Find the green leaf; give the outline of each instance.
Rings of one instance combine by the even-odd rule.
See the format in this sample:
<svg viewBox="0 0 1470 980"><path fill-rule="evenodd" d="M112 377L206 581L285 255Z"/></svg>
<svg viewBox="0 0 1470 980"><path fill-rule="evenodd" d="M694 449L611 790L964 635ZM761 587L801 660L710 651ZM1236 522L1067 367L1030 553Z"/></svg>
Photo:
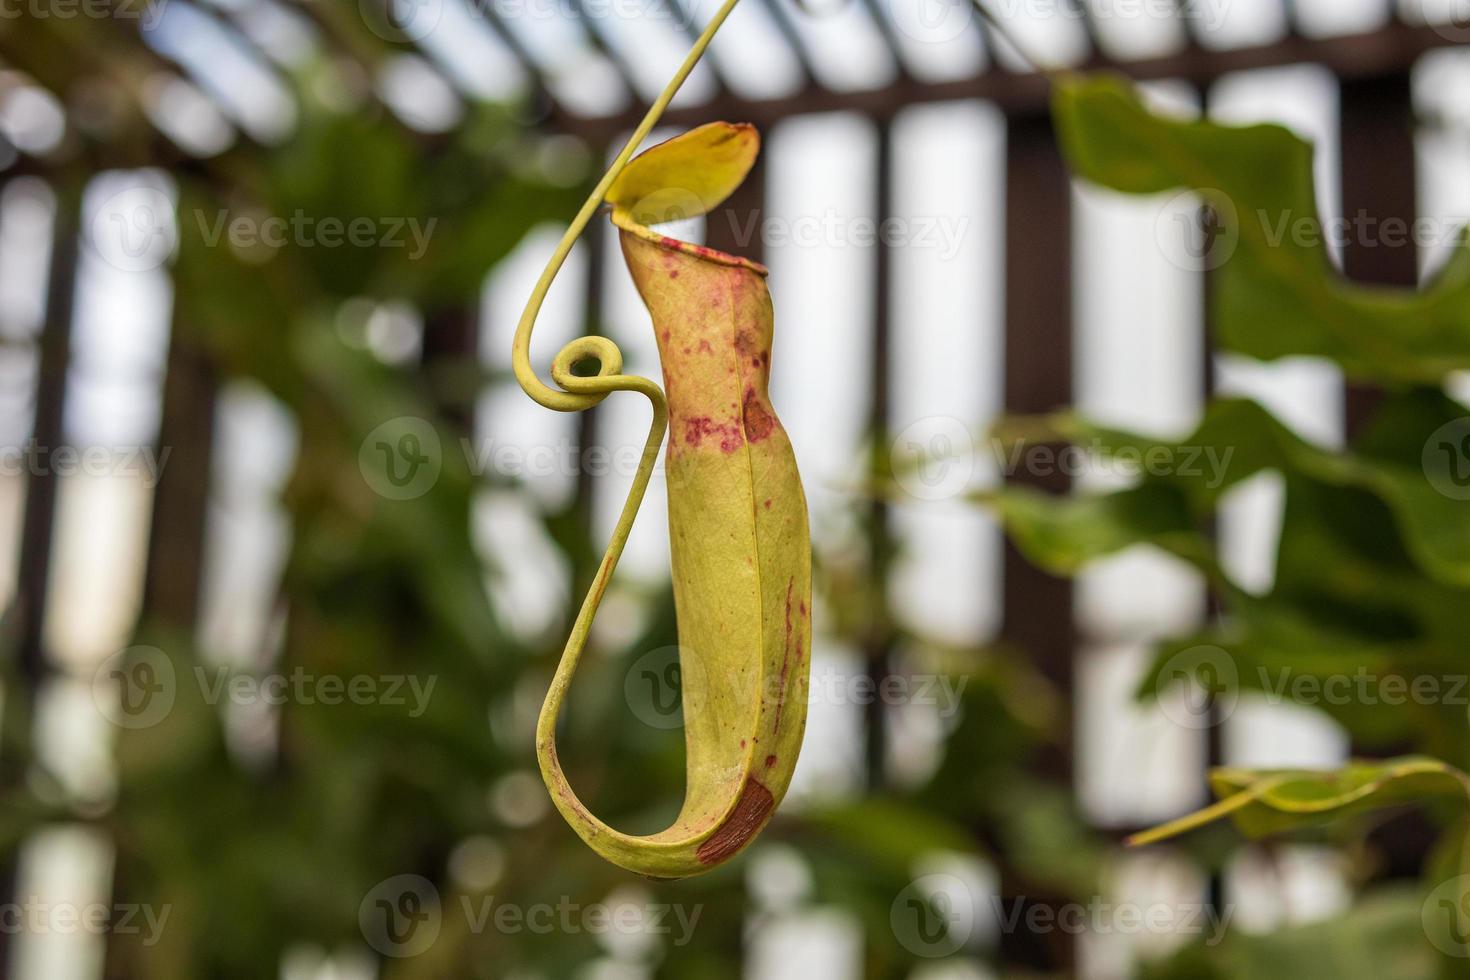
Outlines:
<svg viewBox="0 0 1470 980"><path fill-rule="evenodd" d="M1190 815L1133 836L1128 842L1132 846L1143 846L1165 840L1229 816L1245 835L1255 838L1386 807L1446 797L1462 802L1470 793L1470 777L1435 758L1407 757L1383 762L1356 762L1338 771L1259 771L1223 768L1211 772L1211 784L1220 802Z"/></svg>
<svg viewBox="0 0 1470 980"><path fill-rule="evenodd" d="M1141 545L1160 548L1206 573L1226 602L1230 616L1213 629L1168 643L1141 691L1153 693L1174 656L1201 644L1221 648L1234 660L1237 686L1291 697L1301 677L1334 681L1366 673L1371 684L1433 682L1445 697L1397 699L1398 711L1386 710L1384 698L1310 699L1368 745L1389 746L1415 735L1421 749L1462 764L1470 760L1470 735L1464 723L1463 679L1463 611L1470 598L1470 522L1463 520L1463 502L1444 495L1431 482L1421 457L1437 431L1465 410L1439 392L1420 389L1386 396L1373 422L1348 452L1332 452L1303 441L1254 402L1236 399L1214 402L1197 432L1174 443L1096 425L1071 415L1001 423L996 432L1002 439L1074 442L1118 463L1155 457L1169 464L1139 474L1137 486L1097 496L1050 496L1014 486L985 497L1027 558L1054 573L1072 575L1089 562ZM1274 580L1269 594L1255 596L1227 578L1217 560L1208 522L1227 490L1267 470L1281 475L1287 497Z"/></svg>
<svg viewBox="0 0 1470 980"><path fill-rule="evenodd" d="M1225 244L1209 260L1219 264L1214 314L1219 345L1266 361L1292 355L1319 355L1333 359L1355 378L1438 384L1447 372L1470 368L1470 254L1463 242L1433 285L1423 293L1350 284L1334 271L1326 250L1312 184L1312 146L1282 127L1267 125L1239 127L1173 119L1150 111L1125 79L1109 76L1072 76L1057 83L1054 106L1062 144L1076 174L1090 181L1123 192L1142 194L1195 189L1213 206L1225 231ZM1315 232L1310 236L1294 235L1291 230L1300 221Z"/></svg>

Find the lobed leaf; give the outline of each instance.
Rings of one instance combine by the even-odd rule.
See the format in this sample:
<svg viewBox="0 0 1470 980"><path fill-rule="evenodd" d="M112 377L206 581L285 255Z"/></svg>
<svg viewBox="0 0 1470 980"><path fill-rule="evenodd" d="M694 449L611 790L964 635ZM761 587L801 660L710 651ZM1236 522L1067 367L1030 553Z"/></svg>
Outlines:
<svg viewBox="0 0 1470 980"><path fill-rule="evenodd" d="M1311 146L1282 126L1235 127L1168 117L1150 110L1126 81L1112 75L1064 77L1055 87L1054 110L1063 146L1075 173L1089 181L1124 192L1145 195L1192 188L1213 206L1235 251L1211 258L1220 262L1215 293L1215 324L1219 346L1265 360L1295 355L1331 357L1351 376L1381 381L1438 384L1448 372L1470 368L1470 254L1462 232L1454 256L1426 292L1353 285L1339 276L1329 260L1313 185ZM1307 237L1293 232L1300 224L1314 232Z"/></svg>
<svg viewBox="0 0 1470 980"><path fill-rule="evenodd" d="M1337 771L1260 771L1226 768L1213 770L1210 782L1220 802L1190 815L1133 836L1128 842L1132 846L1143 846L1165 840L1229 816L1246 836L1261 837L1363 812L1432 799L1449 798L1459 802L1470 796L1470 777L1445 763L1428 757L1407 757L1388 761L1357 762Z"/></svg>

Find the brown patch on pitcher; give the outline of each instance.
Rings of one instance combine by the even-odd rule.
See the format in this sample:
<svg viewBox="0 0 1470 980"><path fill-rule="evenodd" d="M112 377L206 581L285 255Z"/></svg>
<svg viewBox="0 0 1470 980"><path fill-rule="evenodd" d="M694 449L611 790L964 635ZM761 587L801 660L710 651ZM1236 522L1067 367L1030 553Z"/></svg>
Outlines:
<svg viewBox="0 0 1470 980"><path fill-rule="evenodd" d="M753 388L747 388L743 407L745 437L751 442L759 442L768 437L776 426L775 419L760 400Z"/></svg>
<svg viewBox="0 0 1470 980"><path fill-rule="evenodd" d="M707 866L720 863L737 853L765 824L775 807L774 797L766 787L751 777L747 777L740 796L726 820L695 852L700 863Z"/></svg>

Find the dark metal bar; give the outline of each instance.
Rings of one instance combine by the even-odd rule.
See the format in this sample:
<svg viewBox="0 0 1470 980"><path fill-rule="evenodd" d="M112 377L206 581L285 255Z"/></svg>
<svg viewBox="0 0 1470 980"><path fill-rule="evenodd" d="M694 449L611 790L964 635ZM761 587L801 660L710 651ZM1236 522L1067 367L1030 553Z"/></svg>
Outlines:
<svg viewBox="0 0 1470 980"><path fill-rule="evenodd" d="M58 191L44 324L39 343L39 363L33 431L34 444L48 452L64 443L64 403L70 357L80 230L80 192ZM42 631L47 600L58 478L49 468L37 467L28 476L21 545L16 611L20 639L18 655L24 677L37 682L47 670Z"/></svg>
<svg viewBox="0 0 1470 980"><path fill-rule="evenodd" d="M1070 180L1048 119L1012 122L1008 128L1006 209L1005 406L1009 414L1039 414L1067 406L1072 398L1072 330L1070 236ZM1072 594L1067 582L1038 571L1016 553L1006 554L1003 638L1032 652L1044 673L1065 692L1070 691L1075 631L1070 616ZM1061 474L1044 477L1018 473L1014 482L1052 492L1068 492L1071 483Z"/></svg>
<svg viewBox="0 0 1470 980"><path fill-rule="evenodd" d="M991 25L982 16L976 15L973 20L973 24L980 37L985 56L986 71L995 72L1004 72L1008 70L999 56L996 41L995 33Z"/></svg>
<svg viewBox="0 0 1470 980"><path fill-rule="evenodd" d="M1224 74L1301 63L1318 63L1344 80L1371 78L1408 70L1423 54L1455 43L1431 27L1392 24L1369 33L1325 38L1286 37L1264 45L1225 50L1195 48L1154 58L1118 63L1097 53L1078 70L1119 70L1136 80L1177 79L1205 87ZM1048 110L1050 81L1039 74L989 71L975 78L937 82L908 79L876 91L834 92L815 86L776 100L747 100L732 96L698 106L669 110L662 121L671 126L694 126L713 118L740 119L767 126L794 114L847 110L857 111L878 119L889 118L910 105L964 99L985 99L1012 116L1031 116ZM637 115L632 112L596 119L561 114L552 122L564 130L604 142L636 125Z"/></svg>
<svg viewBox="0 0 1470 980"><path fill-rule="evenodd" d="M1087 0L1065 0L1066 4L1075 14L1082 24L1094 57L1098 56L1105 51L1096 18L1093 16Z"/></svg>
<svg viewBox="0 0 1470 980"><path fill-rule="evenodd" d="M5 690L5 727L32 723L36 694L50 668L42 634L47 604L59 477L48 467L36 466L28 473L20 547L17 592L13 609L17 642L17 688ZM39 340L39 357L32 436L33 444L43 451L53 451L64 442L64 406L70 357L79 251L81 192L79 185L58 187L44 322ZM12 788L24 780L31 760L4 752L0 754L0 788ZM0 859L0 896L8 899L14 895L17 856L14 850ZM0 930L0 975L8 975L12 948L10 930Z"/></svg>
<svg viewBox="0 0 1470 980"><path fill-rule="evenodd" d="M584 284L584 311L582 336L604 335L604 300L609 233L606 224L597 220L581 240L586 252L587 269ZM582 563L575 570L574 595L584 594L595 576L602 545L593 540L593 505L595 482L587 466L579 466L577 470L574 509L590 545L582 553ZM576 459L585 459L588 448L597 445L602 413L599 406L577 413ZM599 145L594 150L594 159L607 160L611 154L609 145Z"/></svg>
<svg viewBox="0 0 1470 980"><path fill-rule="evenodd" d="M1010 120L1006 155L1005 406L1008 413L1027 414L1049 412L1072 402L1071 185L1049 117ZM1054 686L1060 702L1070 706L1057 743L1041 753L1033 765L1038 770L1068 781L1072 773L1072 716L1076 630L1072 584L1033 567L1008 540L1004 549L1002 644L1025 655ZM1069 937L1036 935L1026 930L1006 930L1000 942L1004 965L1044 970L1069 970L1075 955ZM1069 491L1069 480L1054 469L1049 477L1027 473L1022 469L1009 478L1011 484L1060 493ZM1047 905L1047 898L1032 895L1026 900Z"/></svg>
<svg viewBox="0 0 1470 980"><path fill-rule="evenodd" d="M1216 325L1214 313L1217 280L1213 271L1205 271L1201 277L1200 329L1202 334L1201 389L1206 406L1215 395L1217 389L1216 362ZM1217 700L1212 697L1209 709L1208 726L1205 731L1206 749L1205 771L1199 774L1199 789L1202 800L1212 800L1214 794L1209 782L1209 771L1226 764L1224 734L1226 718ZM1223 872L1211 868L1207 883L1207 903L1215 910L1227 908L1228 898ZM1219 623L1223 610L1223 602L1218 589L1207 584L1205 603L1205 619L1207 624ZM1209 116L1210 94L1206 88L1197 91L1202 115ZM1219 520L1217 515L1211 515L1208 531L1212 540L1218 545L1219 535ZM1201 207L1200 222L1214 222L1219 218L1210 207Z"/></svg>
<svg viewBox="0 0 1470 980"><path fill-rule="evenodd" d="M695 22L689 9L677 0L658 0L661 6L675 17L680 31L692 44L698 37L705 25ZM712 50L706 54L702 63L708 69L715 80L721 92L729 92L730 88L722 64L722 60L719 54Z"/></svg>
<svg viewBox="0 0 1470 980"><path fill-rule="evenodd" d="M868 545L871 583L875 589L869 632L864 641L865 672L872 685L869 690L883 690L893 668L893 634L884 585L889 581L894 550L888 508L880 494L869 503ZM891 376L893 248L880 237L875 246L872 295L873 319L870 413L867 430L885 443L891 427ZM886 783L886 762L889 742L887 708L883 698L873 698L865 709L865 746L868 792L880 794ZM894 213L893 133L890 124L884 121L877 126L875 217L880 228Z"/></svg>
<svg viewBox="0 0 1470 980"><path fill-rule="evenodd" d="M176 629L191 629L197 620L213 456L215 412L218 378L207 354L176 321L172 333L164 383L159 446L169 454L154 496L142 606L144 619L161 621Z"/></svg>
<svg viewBox="0 0 1470 980"><path fill-rule="evenodd" d="M437 395L439 413L459 430L456 435L467 435L472 431L479 372L477 361L479 324L477 303L471 298L431 308L425 312L421 353L421 366L431 391Z"/></svg>
<svg viewBox="0 0 1470 980"><path fill-rule="evenodd" d="M181 636L194 632L199 618L214 456L216 411L219 378L207 351L180 321L175 310L163 385L162 414L158 442L161 451L168 454L154 493L140 617L146 628L163 628ZM127 980L140 974L136 945L129 936L110 931L105 945L104 976L108 980ZM114 864L112 885L114 901L124 904L141 897L130 893L137 874L137 855L127 848L119 848Z"/></svg>
<svg viewBox="0 0 1470 980"><path fill-rule="evenodd" d="M1418 252L1411 232L1417 211L1416 174L1411 77L1407 72L1344 81L1341 86L1341 169L1343 214L1351 230L1342 255L1344 274L1359 282L1412 288L1418 281ZM1346 420L1349 437L1359 432L1371 416L1382 394L1377 388L1351 383L1346 390Z"/></svg>
<svg viewBox="0 0 1470 980"><path fill-rule="evenodd" d="M490 0L470 0L474 9L479 13L516 59L532 81L535 104L533 108L537 117L554 115L559 109L544 71L517 36L506 25Z"/></svg>
<svg viewBox="0 0 1470 980"><path fill-rule="evenodd" d="M1184 30L1185 36L1185 48L1193 54L1204 50L1202 29L1197 18L1193 14L1194 7L1185 0L1174 0L1175 13Z"/></svg>
<svg viewBox="0 0 1470 980"><path fill-rule="evenodd" d="M1408 71L1342 82L1340 98L1342 203L1349 233L1342 254L1344 273L1357 282L1412 288L1419 280L1419 254L1411 231L1417 212L1415 142L1411 79ZM1393 879L1417 878L1438 837L1438 831L1422 813L1412 812L1396 816L1373 830L1368 838L1380 861L1379 877ZM1350 440L1368 425L1384 395L1380 387L1350 382L1345 389L1345 429ZM1355 755L1395 757L1413 749L1412 745L1373 748L1356 744Z"/></svg>
<svg viewBox="0 0 1470 980"><path fill-rule="evenodd" d="M884 42L887 49L895 64L898 80L908 80L911 75L899 42L894 24L891 19L884 14L883 9L885 5L878 0L861 0L861 3Z"/></svg>
<svg viewBox="0 0 1470 980"><path fill-rule="evenodd" d="M1300 22L1299 11L1296 0L1280 0L1285 17L1286 31L1290 34L1300 34L1299 26Z"/></svg>
<svg viewBox="0 0 1470 980"><path fill-rule="evenodd" d="M807 84L806 91L818 87L811 57L805 43L782 7L783 0L761 0L799 65Z"/></svg>
<svg viewBox="0 0 1470 980"><path fill-rule="evenodd" d="M589 15L582 0L568 0L577 14L582 28L594 49L608 59L616 71L635 104L641 106L645 105L646 101L641 93L633 71L627 58L608 37L604 28L599 24L598 19Z"/></svg>

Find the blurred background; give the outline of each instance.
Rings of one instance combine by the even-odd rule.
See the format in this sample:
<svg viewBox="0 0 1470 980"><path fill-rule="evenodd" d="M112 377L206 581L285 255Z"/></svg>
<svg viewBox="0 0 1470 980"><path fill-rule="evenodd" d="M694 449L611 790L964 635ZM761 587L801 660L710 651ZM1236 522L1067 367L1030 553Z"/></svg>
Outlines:
<svg viewBox="0 0 1470 980"><path fill-rule="evenodd" d="M554 814L536 769L531 731L557 656L625 496L648 421L641 399L615 398L578 417L542 411L509 378L511 335L525 297L570 216L717 5L713 0L69 0L17 0L0 20L0 641L4 667L0 794L0 949L6 976L22 978L576 978L1136 976L1223 928L1248 937L1340 918L1360 882L1341 850L1323 843L1249 846L1227 832L1199 844L1125 852L1123 836L1206 803L1209 765L1335 767L1357 748L1325 712L1242 696L1231 712L1198 713L1183 695L1135 701L1155 640L1196 628L1219 610L1199 573L1156 549L1132 548L1060 580L1031 566L973 497L1003 483L1093 493L1121 482L1103 467L1010 465L985 434L1001 416L1077 406L1094 419L1169 439L1188 435L1213 392L1253 396L1310 443L1340 448L1370 402L1330 362L1296 357L1267 364L1211 350L1207 254L1186 233L1199 199L1126 197L1071 181L1059 156L1036 63L1129 70L1161 107L1235 123L1279 121L1313 141L1322 215L1430 216L1453 228L1470 212L1470 9L1454 0L1010 0L992 5L1010 40L958 0L744 0L655 136L717 118L759 125L763 161L729 206L670 232L765 262L777 313L772 398L794 442L811 505L818 588L809 732L791 795L759 843L712 875L679 884L640 881L598 860ZM683 798L683 751L664 497L656 480L598 622L562 735L561 756L588 807L621 828L649 832L667 825ZM636 373L657 374L653 337L608 225L597 221L556 281L531 354L539 369L572 336L610 334ZM1230 491L1216 528L1222 561L1237 582L1269 592L1285 494L1266 473ZM1449 235L1397 248L1328 245L1350 277L1411 287L1449 254ZM1374 874L1414 876L1425 835L1405 830L1409 855ZM894 458L919 461L885 494L871 486ZM1083 913L1050 925L1028 913L1070 908Z"/></svg>

